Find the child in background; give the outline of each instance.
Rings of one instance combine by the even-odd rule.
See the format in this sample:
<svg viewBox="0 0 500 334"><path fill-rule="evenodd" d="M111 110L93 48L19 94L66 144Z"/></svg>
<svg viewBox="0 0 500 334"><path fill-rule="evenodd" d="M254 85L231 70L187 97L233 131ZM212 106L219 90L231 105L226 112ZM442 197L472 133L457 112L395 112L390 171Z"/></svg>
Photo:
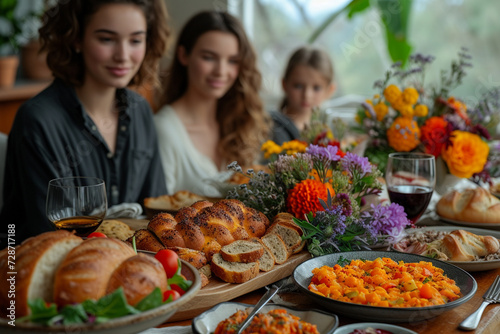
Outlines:
<svg viewBox="0 0 500 334"><path fill-rule="evenodd" d="M301 47L294 52L290 58L282 80L282 85L285 95L281 105L280 111L271 112L271 116L274 122L272 134L272 140L280 145L284 142L300 138L300 133L310 124L313 108L318 107L333 94L335 90L333 65L327 53L319 49L308 47Z"/></svg>

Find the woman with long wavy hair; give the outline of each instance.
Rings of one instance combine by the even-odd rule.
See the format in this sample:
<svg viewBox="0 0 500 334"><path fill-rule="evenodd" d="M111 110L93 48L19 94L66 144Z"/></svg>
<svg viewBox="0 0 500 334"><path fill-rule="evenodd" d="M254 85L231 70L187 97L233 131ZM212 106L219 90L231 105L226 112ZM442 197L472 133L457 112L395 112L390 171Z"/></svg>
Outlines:
<svg viewBox="0 0 500 334"><path fill-rule="evenodd" d="M226 165L236 160L241 166L249 166L256 162L260 156L260 146L267 137L269 130L268 118L259 95L261 76L256 64L256 55L240 22L229 13L214 11L203 11L192 17L185 25L179 35L175 50L175 57L163 81L162 108L155 116L161 156L169 194L181 190L187 190L201 195L218 196L218 192L207 180L220 179L222 172L227 173Z"/></svg>

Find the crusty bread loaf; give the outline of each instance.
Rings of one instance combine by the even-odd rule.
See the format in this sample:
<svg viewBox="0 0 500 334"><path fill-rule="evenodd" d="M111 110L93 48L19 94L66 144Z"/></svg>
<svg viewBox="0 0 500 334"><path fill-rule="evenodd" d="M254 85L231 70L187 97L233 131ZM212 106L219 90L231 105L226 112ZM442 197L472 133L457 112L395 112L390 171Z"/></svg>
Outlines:
<svg viewBox="0 0 500 334"><path fill-rule="evenodd" d="M274 233L279 235L285 243L290 254L294 252L294 250L300 247L303 241L301 237L303 233L301 228L297 225L291 220L280 220L279 218L274 220L273 224L269 228L265 234Z"/></svg>
<svg viewBox="0 0 500 334"><path fill-rule="evenodd" d="M259 263L257 262L246 263L225 261L219 252L213 256L211 264L211 269L214 275L226 282L233 283L243 283L257 276L259 272Z"/></svg>
<svg viewBox="0 0 500 334"><path fill-rule="evenodd" d="M54 300L58 306L62 306L76 303L80 303L88 299L92 299L96 300L102 297L106 294L108 282L114 270L126 259L135 255L134 250L125 243L117 239L105 238L92 238L86 240L71 250L64 259L55 274L54 293Z"/></svg>
<svg viewBox="0 0 500 334"><path fill-rule="evenodd" d="M461 230L456 230L446 235L442 241L447 250L444 254L448 255L450 260L455 261L471 261L478 257L482 257L490 254L495 253L499 250L500 246L499 240L491 236L485 236L477 235L467 231Z"/></svg>
<svg viewBox="0 0 500 334"><path fill-rule="evenodd" d="M204 198L200 196L185 190L182 190L177 192L172 195L163 195L158 197L150 198L145 198L144 203L145 207L160 210L172 211L176 211L181 208L186 207L191 205L197 201L204 200Z"/></svg>
<svg viewBox="0 0 500 334"><path fill-rule="evenodd" d="M117 220L104 220L98 228L96 232L104 233L107 237L120 239L120 240L124 241L131 237L135 233L128 225L121 221Z"/></svg>
<svg viewBox="0 0 500 334"><path fill-rule="evenodd" d="M154 257L142 254L139 254L128 258L119 265L113 272L108 282L105 295L111 293L120 287L122 287L127 301L129 305L134 306L153 291L157 286L163 293L168 287L166 273L161 263Z"/></svg>
<svg viewBox="0 0 500 334"><path fill-rule="evenodd" d="M223 259L227 261L234 262L241 262L245 263L254 262L258 260L264 253L264 249L261 244L246 240L237 240L222 247L220 253Z"/></svg>
<svg viewBox="0 0 500 334"><path fill-rule="evenodd" d="M261 238L262 242L270 249L275 258L276 264L283 264L289 258L290 254L286 245L282 238L278 234L270 233L265 235Z"/></svg>
<svg viewBox="0 0 500 334"><path fill-rule="evenodd" d="M55 273L57 269L69 251L82 242L82 239L69 232L60 229L59 231L47 232L25 240L21 245L16 248L15 257L15 270L12 270L7 267L7 251L0 261L1 274L2 280L1 286L7 288L7 272L17 271L17 275L15 281L15 297L16 317L20 317L29 314L29 309L26 301L41 298L48 302L52 302L53 298ZM7 291L4 292L2 287L2 302L10 302L6 299ZM9 306L2 303L2 309L5 310Z"/></svg>
<svg viewBox="0 0 500 334"><path fill-rule="evenodd" d="M466 189L463 191L454 190L441 198L436 205L436 210L439 216L449 219L474 223L500 224L500 200L481 187L473 189Z"/></svg>

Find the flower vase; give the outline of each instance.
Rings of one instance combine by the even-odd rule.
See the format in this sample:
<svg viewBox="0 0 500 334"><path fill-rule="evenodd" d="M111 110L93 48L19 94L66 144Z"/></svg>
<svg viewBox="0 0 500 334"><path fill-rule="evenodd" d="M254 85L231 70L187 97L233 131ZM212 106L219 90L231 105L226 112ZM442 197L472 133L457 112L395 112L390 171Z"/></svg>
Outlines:
<svg viewBox="0 0 500 334"><path fill-rule="evenodd" d="M450 173L444 161L440 156L436 160L436 179L435 192L442 196L448 192L456 186L462 179Z"/></svg>

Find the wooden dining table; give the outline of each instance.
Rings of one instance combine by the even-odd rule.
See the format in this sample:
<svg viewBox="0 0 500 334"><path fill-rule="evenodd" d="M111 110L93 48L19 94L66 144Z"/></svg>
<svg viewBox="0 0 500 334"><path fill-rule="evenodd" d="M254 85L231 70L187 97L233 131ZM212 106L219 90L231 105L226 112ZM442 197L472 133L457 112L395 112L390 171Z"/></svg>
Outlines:
<svg viewBox="0 0 500 334"><path fill-rule="evenodd" d="M478 285L477 290L473 297L468 301L429 320L412 323L397 323L396 325L410 329L418 333L428 333L430 334L449 333L500 334L500 305L496 304L491 304L487 306L483 314L480 322L476 330L470 331L466 331L459 329L459 324L479 307L483 300L482 296L500 273L500 268L486 271L471 272ZM305 295L294 292L290 292L280 295L281 300L298 308L309 309L317 309L318 305L316 304ZM259 288L230 300L250 304L256 304L265 292L266 288ZM428 217L419 221L418 226L453 226L442 221ZM147 220L122 219L133 229L145 228L147 224ZM186 326L191 326L192 319L177 321L165 323L157 327ZM339 316L339 326L360 322L356 317L349 318L344 316Z"/></svg>

